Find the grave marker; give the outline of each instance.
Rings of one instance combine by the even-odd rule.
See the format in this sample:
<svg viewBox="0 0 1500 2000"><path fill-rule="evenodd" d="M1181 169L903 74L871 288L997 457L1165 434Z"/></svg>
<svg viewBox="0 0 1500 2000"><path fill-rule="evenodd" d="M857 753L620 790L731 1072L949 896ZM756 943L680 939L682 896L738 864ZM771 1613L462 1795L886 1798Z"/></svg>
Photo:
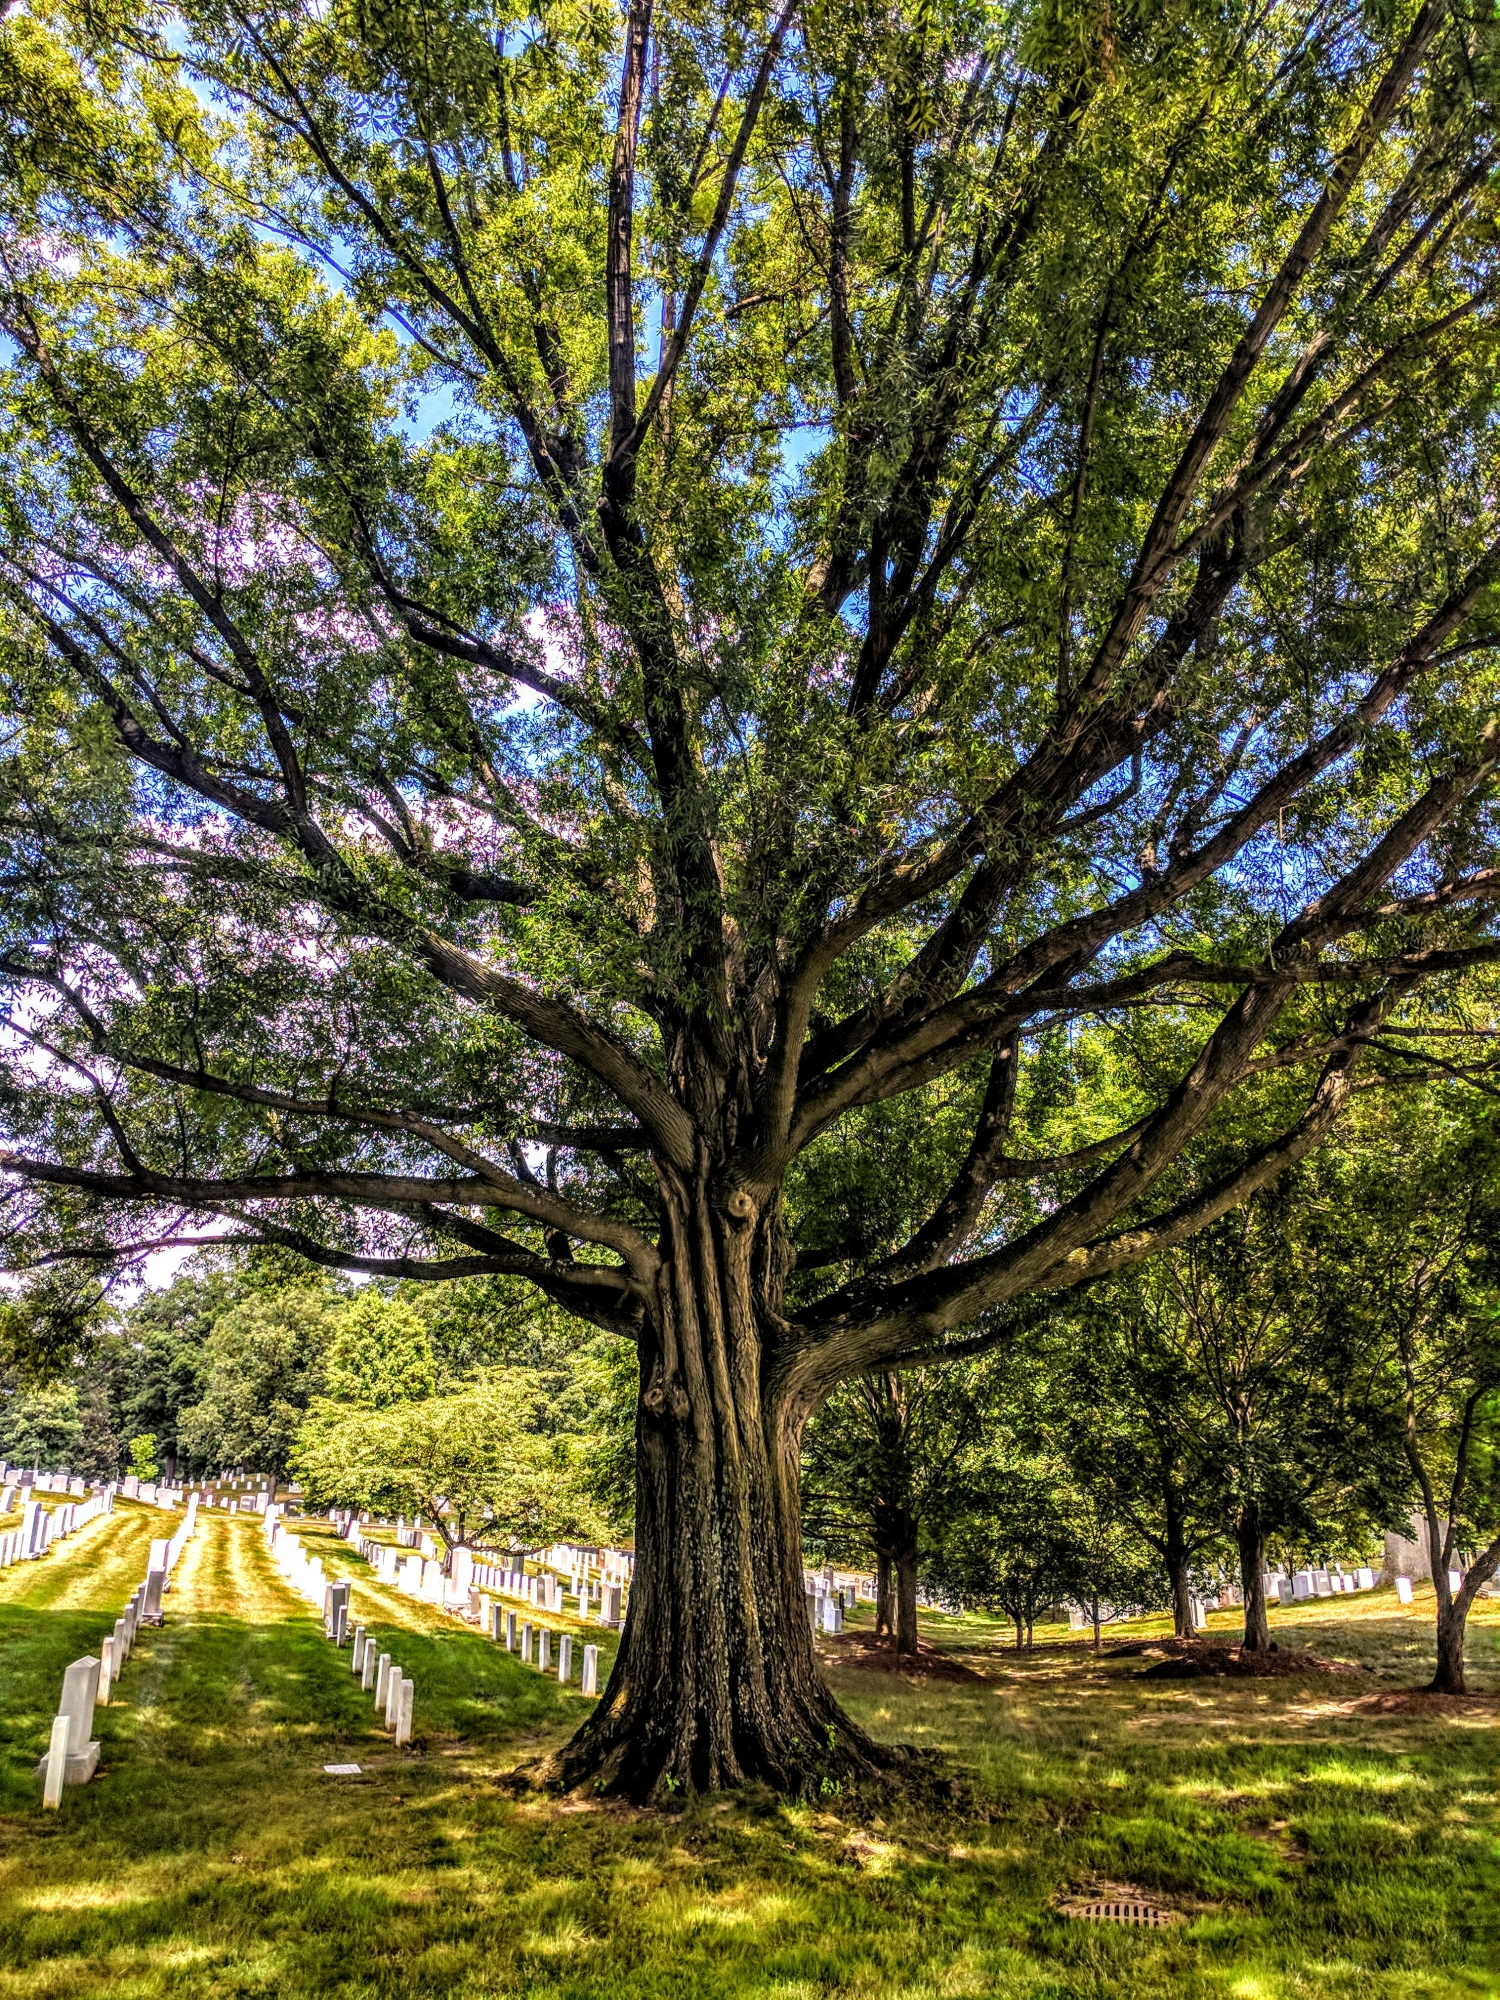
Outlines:
<svg viewBox="0 0 1500 2000"><path fill-rule="evenodd" d="M87 1657L72 1663L65 1672L58 1716L67 1723L65 1783L85 1783L91 1778L98 1765L99 1743L91 1740L101 1663L97 1658Z"/></svg>
<svg viewBox="0 0 1500 2000"><path fill-rule="evenodd" d="M1413 1601L1412 1579L1399 1575L1395 1580L1395 1585L1398 1601L1404 1605L1410 1605Z"/></svg>
<svg viewBox="0 0 1500 2000"><path fill-rule="evenodd" d="M597 1645L586 1645L583 1650L582 1660L581 1691L585 1696L598 1696L598 1664L599 1650Z"/></svg>
<svg viewBox="0 0 1500 2000"><path fill-rule="evenodd" d="M44 1779L43 1805L47 1810L60 1808L68 1761L69 1718L62 1714L53 1720L48 1752L43 1761Z"/></svg>
<svg viewBox="0 0 1500 2000"><path fill-rule="evenodd" d="M414 1682L411 1678L402 1676L399 1684L395 1717L395 1740L397 1747L409 1744L411 1739L413 1703L414 1699Z"/></svg>

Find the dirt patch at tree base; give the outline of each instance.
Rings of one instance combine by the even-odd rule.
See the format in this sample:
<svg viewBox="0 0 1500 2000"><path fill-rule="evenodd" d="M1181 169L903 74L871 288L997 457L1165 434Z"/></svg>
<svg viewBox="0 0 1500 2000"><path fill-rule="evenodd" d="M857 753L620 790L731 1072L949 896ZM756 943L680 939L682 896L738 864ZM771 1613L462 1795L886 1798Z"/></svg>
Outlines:
<svg viewBox="0 0 1500 2000"><path fill-rule="evenodd" d="M1154 1660L1141 1677L1164 1679L1186 1679L1204 1677L1254 1678L1289 1678L1313 1675L1353 1675L1367 1670L1355 1662L1318 1656L1300 1649L1280 1647L1265 1651L1240 1646L1177 1640L1149 1641L1114 1649L1113 1657L1135 1656Z"/></svg>
<svg viewBox="0 0 1500 2000"><path fill-rule="evenodd" d="M1367 1695L1351 1704L1351 1713L1386 1716L1430 1717L1439 1715L1458 1716L1471 1720L1500 1720L1500 1711L1494 1695L1486 1694L1457 1695L1421 1689L1412 1689Z"/></svg>
<svg viewBox="0 0 1500 2000"><path fill-rule="evenodd" d="M834 1667L849 1667L899 1674L919 1679L983 1682L984 1676L948 1655L935 1650L928 1642L919 1640L917 1655L895 1653L892 1642L861 1635L820 1636L818 1643L824 1663Z"/></svg>

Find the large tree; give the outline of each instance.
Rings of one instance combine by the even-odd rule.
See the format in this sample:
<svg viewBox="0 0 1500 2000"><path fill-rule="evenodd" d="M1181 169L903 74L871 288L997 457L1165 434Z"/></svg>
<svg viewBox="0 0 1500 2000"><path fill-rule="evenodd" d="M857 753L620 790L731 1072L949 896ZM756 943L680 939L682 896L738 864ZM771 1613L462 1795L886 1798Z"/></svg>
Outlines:
<svg viewBox="0 0 1500 2000"><path fill-rule="evenodd" d="M1007 1306L1180 1242L1320 1141L1372 1036L1419 1018L1419 982L1493 956L1490 785L1494 764L1494 24L1449 5L1044 0L688 8L278 0L29 0L0 27L3 385L4 971L12 986L4 1161L16 1258L119 1258L214 1229L388 1277L512 1273L639 1347L637 1562L628 1628L607 1690L559 1773L637 1794L753 1778L800 1789L883 1761L819 1683L801 1599L796 1444L805 1417L842 1380L997 1339ZM809 1234L801 1192L832 1160L921 1124L902 1234ZM1063 1158L1042 1149L1059 1042L1085 1016L1123 1050L1124 1124L1083 1102ZM1171 1177L1184 1146L1232 1108L1243 1151L1208 1185Z"/></svg>

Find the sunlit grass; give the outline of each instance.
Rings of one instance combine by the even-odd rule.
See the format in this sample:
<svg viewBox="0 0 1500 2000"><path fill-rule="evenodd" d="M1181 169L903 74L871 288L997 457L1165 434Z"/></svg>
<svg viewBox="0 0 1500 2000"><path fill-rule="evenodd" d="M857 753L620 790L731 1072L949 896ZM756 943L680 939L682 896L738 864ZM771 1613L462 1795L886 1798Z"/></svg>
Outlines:
<svg viewBox="0 0 1500 2000"><path fill-rule="evenodd" d="M44 1819L33 1775L66 1661L96 1647L141 1572L155 1512L126 1506L97 1540L0 1577L0 2000L220 2000L220 1996L544 1996L550 2000L761 2000L761 1996L998 1996L1004 2000L1425 2000L1494 1992L1494 1704L1454 1716L1370 1714L1355 1703L1430 1672L1430 1603L1399 1614L1388 1592L1276 1615L1289 1641L1362 1661L1372 1670L1343 1680L1179 1683L1141 1680L1139 1660L1095 1659L1085 1644L1028 1656L996 1647L1011 1635L983 1621L932 1619L929 1632L984 1678L932 1684L832 1667L839 1694L874 1734L943 1748L969 1772L978 1810L961 1817L902 1808L786 1807L755 1793L658 1815L505 1796L494 1778L560 1738L585 1704L430 1607L385 1589L325 1531L308 1530L328 1565L357 1577L355 1611L417 1681L416 1743L398 1754L311 1610L280 1583L254 1519L213 1515L185 1554L164 1629L141 1636L115 1706L99 1712L102 1775ZM1171 1931L1140 1933L1057 1918L1055 1897L1102 1881L1129 1881L1176 1903L1189 1919ZM1471 1649L1477 1684L1494 1685L1497 1608L1483 1605ZM325 1761L362 1764L360 1779L325 1778Z"/></svg>

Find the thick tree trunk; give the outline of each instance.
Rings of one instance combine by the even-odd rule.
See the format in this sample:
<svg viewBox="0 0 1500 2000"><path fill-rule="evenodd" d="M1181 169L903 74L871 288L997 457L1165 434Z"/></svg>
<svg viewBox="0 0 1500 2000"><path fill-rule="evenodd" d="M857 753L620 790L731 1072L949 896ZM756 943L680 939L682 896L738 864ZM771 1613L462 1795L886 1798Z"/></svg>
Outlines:
<svg viewBox="0 0 1500 2000"><path fill-rule="evenodd" d="M1167 1499L1164 1544L1164 1559L1171 1590L1175 1637L1189 1640L1194 1634L1185 1531L1182 1516L1169 1494Z"/></svg>
<svg viewBox="0 0 1500 2000"><path fill-rule="evenodd" d="M895 1628L895 1613L892 1589L892 1565L889 1553L883 1549L877 1552L877 1577L875 1631L876 1638L893 1635Z"/></svg>
<svg viewBox="0 0 1500 2000"><path fill-rule="evenodd" d="M918 1649L917 1583L918 1579L918 1552L914 1526L896 1551L895 1564L896 1588L896 1627L895 1650L899 1656L916 1656Z"/></svg>
<svg viewBox="0 0 1500 2000"><path fill-rule="evenodd" d="M1466 1695L1465 1658L1466 1619L1470 1601L1465 1591L1450 1596L1444 1576L1440 1581L1437 1621L1437 1656L1435 1673L1429 1685L1431 1692Z"/></svg>
<svg viewBox="0 0 1500 2000"><path fill-rule="evenodd" d="M607 1688L592 1715L543 1773L558 1783L645 1801L759 1780L782 1792L816 1797L905 1761L905 1753L874 1744L847 1718L819 1678L804 1591L799 1508L799 1441L807 1395L767 1360L749 1281L754 1229L730 1202L717 1207L698 1189L677 1215L655 1309L641 1336L635 1565L625 1628Z"/></svg>
<svg viewBox="0 0 1500 2000"><path fill-rule="evenodd" d="M1257 1502L1249 1501L1242 1507L1237 1527L1237 1536L1244 1608L1244 1635L1242 1643L1246 1650L1268 1651L1271 1643L1263 1583L1264 1576L1265 1542L1261 1514Z"/></svg>
<svg viewBox="0 0 1500 2000"><path fill-rule="evenodd" d="M1100 1631L1100 1603L1098 1598L1094 1597L1091 1601L1091 1608L1093 1639L1093 1648L1097 1653L1100 1649L1101 1644Z"/></svg>

